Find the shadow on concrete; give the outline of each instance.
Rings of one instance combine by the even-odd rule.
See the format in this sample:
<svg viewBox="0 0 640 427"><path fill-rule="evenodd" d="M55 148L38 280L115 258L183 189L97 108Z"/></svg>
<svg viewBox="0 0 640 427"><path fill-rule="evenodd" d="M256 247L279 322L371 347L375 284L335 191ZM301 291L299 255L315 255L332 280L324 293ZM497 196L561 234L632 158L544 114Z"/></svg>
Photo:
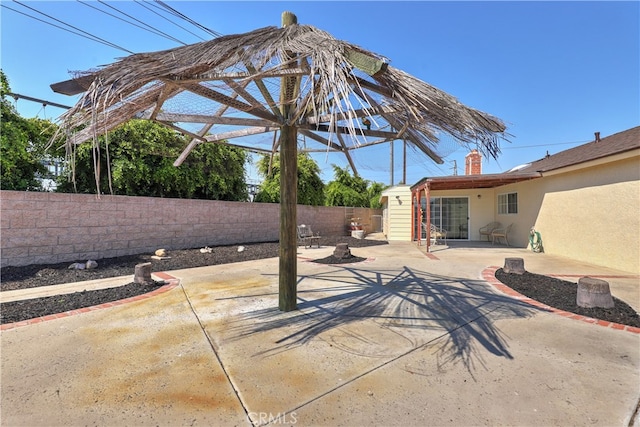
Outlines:
<svg viewBox="0 0 640 427"><path fill-rule="evenodd" d="M471 374L478 364L484 365L481 348L495 356L511 359L507 339L494 322L501 319L530 317L540 309L506 296L495 293L484 281L445 277L406 267L400 270L380 271L361 270L357 268L336 266L336 270L318 274L298 277L298 310L287 313L280 312L276 308L256 310L243 314L229 324L237 338L261 332L281 329L285 335L276 341L277 345L263 353L277 353L322 337L327 332L339 330L341 334L374 347L381 336L390 334L377 333L375 327L398 335L410 343L407 353L420 348L433 348L438 358L438 367L461 361ZM366 356L386 357L382 354L371 354L368 349ZM354 352L354 346L345 346L342 350ZM305 284L311 280L314 284L305 290ZM354 327L359 322L374 322L374 325L364 323ZM323 281L328 282L326 287L321 286Z"/></svg>

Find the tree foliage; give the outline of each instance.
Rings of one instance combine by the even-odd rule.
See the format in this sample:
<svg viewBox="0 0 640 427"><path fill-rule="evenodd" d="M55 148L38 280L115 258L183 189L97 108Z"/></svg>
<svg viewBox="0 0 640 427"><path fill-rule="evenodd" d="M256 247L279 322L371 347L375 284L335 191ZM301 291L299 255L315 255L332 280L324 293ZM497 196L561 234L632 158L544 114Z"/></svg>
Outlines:
<svg viewBox="0 0 640 427"><path fill-rule="evenodd" d="M306 153L299 153L297 159L297 176L298 180L297 187L297 203L303 205L320 206L324 205L324 184L320 177L320 169L317 163ZM258 172L264 179L255 198L255 202L276 203L280 202L280 172L279 155L275 155L271 164L271 171L269 167L270 161L270 156L262 156L258 162Z"/></svg>
<svg viewBox="0 0 640 427"><path fill-rule="evenodd" d="M0 188L6 190L33 191L41 191L42 187L38 178L44 178L48 176L48 170L41 162L45 157L46 148L52 135L53 135L57 126L50 121L37 118L25 119L18 114L14 106L5 98L10 91L9 83L4 73L0 70L0 173Z"/></svg>
<svg viewBox="0 0 640 427"><path fill-rule="evenodd" d="M72 176L59 183L58 189L65 192L96 193L96 178L95 171L99 169L99 179L101 192L109 192L109 173L113 193L122 195L244 201L248 198L245 176L245 163L248 155L244 150L217 144L199 144L178 168L172 165L187 144L185 137L161 125L150 121L133 119L113 130L105 136L99 136L97 144L86 143L74 147L73 160L75 167ZM107 158L111 166L107 168ZM70 174L73 168L68 168Z"/></svg>
<svg viewBox="0 0 640 427"><path fill-rule="evenodd" d="M336 165L333 165L335 179L326 185L325 194L326 205L331 206L365 207L376 208L380 208L379 198L381 193L385 188L383 184L366 180L359 176L350 174L348 167L342 168Z"/></svg>

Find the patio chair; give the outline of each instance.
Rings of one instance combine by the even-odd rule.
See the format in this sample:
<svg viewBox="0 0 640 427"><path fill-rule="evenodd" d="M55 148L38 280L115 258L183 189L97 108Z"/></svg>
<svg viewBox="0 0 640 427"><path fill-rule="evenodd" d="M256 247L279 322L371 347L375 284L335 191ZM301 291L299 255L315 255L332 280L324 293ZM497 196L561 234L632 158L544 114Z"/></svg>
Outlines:
<svg viewBox="0 0 640 427"><path fill-rule="evenodd" d="M437 246L439 238L440 240L444 239L444 244L446 245L447 234L447 230L437 227L433 224L430 224L430 235L431 243ZM422 224L423 229L426 233L426 222Z"/></svg>
<svg viewBox="0 0 640 427"><path fill-rule="evenodd" d="M512 226L513 228L513 223L511 224L505 228L498 228L493 230L491 234L492 240L492 244L495 244L496 239L498 239L503 238L505 241L507 246L510 246L508 240L508 235L511 230Z"/></svg>
<svg viewBox="0 0 640 427"><path fill-rule="evenodd" d="M318 248L320 247L320 241L321 235L320 237L319 233L314 234L310 226L302 224L302 225L297 226L298 245L304 244L305 248L311 248L315 242Z"/></svg>
<svg viewBox="0 0 640 427"><path fill-rule="evenodd" d="M502 226L500 222L490 222L490 223L484 226L479 228L480 239L481 241L483 235L487 236L487 241L489 241L494 230L499 228Z"/></svg>

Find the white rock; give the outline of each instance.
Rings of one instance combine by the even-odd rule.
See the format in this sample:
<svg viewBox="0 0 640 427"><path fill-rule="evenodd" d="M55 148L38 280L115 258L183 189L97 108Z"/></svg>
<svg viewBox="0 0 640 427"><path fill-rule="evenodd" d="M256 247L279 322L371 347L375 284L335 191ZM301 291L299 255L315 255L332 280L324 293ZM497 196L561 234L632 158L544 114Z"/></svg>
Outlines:
<svg viewBox="0 0 640 427"><path fill-rule="evenodd" d="M245 249L245 247L243 246L239 246L237 251L239 252L243 252Z"/></svg>
<svg viewBox="0 0 640 427"><path fill-rule="evenodd" d="M166 249L159 249L155 251L155 255L159 257L165 257L167 256L167 252Z"/></svg>
<svg viewBox="0 0 640 427"><path fill-rule="evenodd" d="M213 251L213 249L208 247L209 246L202 248L200 250L201 253L212 253Z"/></svg>
<svg viewBox="0 0 640 427"><path fill-rule="evenodd" d="M86 269L94 269L98 267L98 263L94 260L88 260L85 265Z"/></svg>
<svg viewBox="0 0 640 427"><path fill-rule="evenodd" d="M70 269L74 269L81 270L85 269L86 265L83 263L73 263L67 268Z"/></svg>

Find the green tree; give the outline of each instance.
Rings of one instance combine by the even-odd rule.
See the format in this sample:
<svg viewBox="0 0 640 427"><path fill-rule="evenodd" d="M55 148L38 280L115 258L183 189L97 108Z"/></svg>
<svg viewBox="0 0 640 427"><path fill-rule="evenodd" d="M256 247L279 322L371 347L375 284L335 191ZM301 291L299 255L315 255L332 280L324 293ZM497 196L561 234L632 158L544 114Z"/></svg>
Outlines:
<svg viewBox="0 0 640 427"><path fill-rule="evenodd" d="M247 201L248 195L245 178L245 163L248 155L244 150L217 144L199 144L178 168L172 164L187 144L185 137L159 124L144 120L130 120L110 132L105 136L99 136L97 144L85 143L74 147L74 159L75 169L72 176L59 183L58 190L65 192L96 193L96 184L94 158L99 160L100 188L102 192L109 192L109 173L114 194L138 196L189 198L240 201ZM107 168L107 157L112 167ZM68 173L72 173L71 166Z"/></svg>
<svg viewBox="0 0 640 427"><path fill-rule="evenodd" d="M380 201L380 197L382 192L388 187L383 184L378 182L369 182L367 189L367 193L369 200L369 207L375 209L380 209L383 207Z"/></svg>
<svg viewBox="0 0 640 427"><path fill-rule="evenodd" d="M317 163L306 153L299 153L297 159L297 175L298 179L297 190L298 204L305 205L320 206L324 205L324 184L320 177L320 169ZM263 156L258 162L258 172L264 179L255 198L255 202L275 203L279 203L280 199L280 174L279 155L274 156L270 173L269 168L270 156Z"/></svg>
<svg viewBox="0 0 640 427"><path fill-rule="evenodd" d="M46 148L52 135L53 135L57 126L50 121L36 118L26 119L20 116L6 97L10 90L9 82L4 73L0 70L0 188L6 190L35 191L41 191L42 187L38 178L48 178L48 171L42 162L46 154Z"/></svg>
<svg viewBox="0 0 640 427"><path fill-rule="evenodd" d="M381 207L379 201L380 194L385 188L383 184L366 180L359 176L350 174L348 167L342 168L336 165L333 165L335 179L327 184L325 190L325 201L327 206L371 207L372 208L377 208Z"/></svg>

